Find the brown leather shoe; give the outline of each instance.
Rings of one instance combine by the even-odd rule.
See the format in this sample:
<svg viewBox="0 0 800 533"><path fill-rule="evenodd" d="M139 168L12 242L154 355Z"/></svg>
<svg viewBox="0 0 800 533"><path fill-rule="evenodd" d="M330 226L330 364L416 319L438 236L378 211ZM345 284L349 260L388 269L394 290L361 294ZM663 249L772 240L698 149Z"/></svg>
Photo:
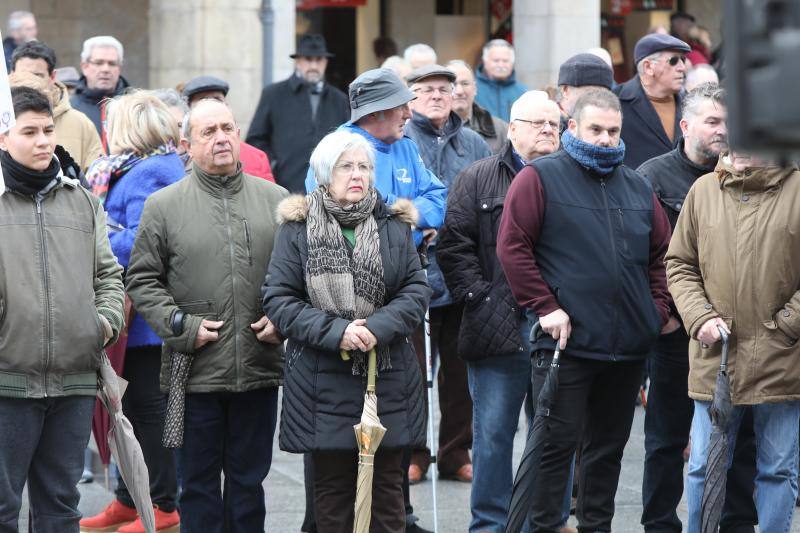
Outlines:
<svg viewBox="0 0 800 533"><path fill-rule="evenodd" d="M418 465L411 463L408 470L409 484L414 485L420 483L426 476L425 472Z"/></svg>
<svg viewBox="0 0 800 533"><path fill-rule="evenodd" d="M449 479L467 483L471 483L473 479L473 472L471 463L466 463L459 468L455 473L449 474L442 474L442 479Z"/></svg>

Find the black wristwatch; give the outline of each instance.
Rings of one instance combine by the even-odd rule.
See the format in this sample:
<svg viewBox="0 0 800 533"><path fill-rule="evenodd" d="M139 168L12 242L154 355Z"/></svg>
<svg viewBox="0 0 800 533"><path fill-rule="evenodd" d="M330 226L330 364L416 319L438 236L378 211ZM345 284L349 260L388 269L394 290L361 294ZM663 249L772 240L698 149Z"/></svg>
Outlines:
<svg viewBox="0 0 800 533"><path fill-rule="evenodd" d="M171 326L172 331L175 336L179 336L183 333L184 321L185 314L182 310L177 310L172 317Z"/></svg>

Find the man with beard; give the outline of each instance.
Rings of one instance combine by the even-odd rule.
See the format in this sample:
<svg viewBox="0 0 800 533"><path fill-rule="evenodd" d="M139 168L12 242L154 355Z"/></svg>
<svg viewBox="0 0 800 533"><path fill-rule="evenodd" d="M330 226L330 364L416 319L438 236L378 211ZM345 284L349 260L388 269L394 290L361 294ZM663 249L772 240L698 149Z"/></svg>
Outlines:
<svg viewBox="0 0 800 533"><path fill-rule="evenodd" d="M549 369L557 341L561 349L559 383L549 418L549 431L531 501L529 520L533 531L558 531L563 524L562 508L572 459L578 445L582 445L581 490L576 510L579 531L610 531L623 451L629 437L644 363L659 334L681 326L670 312L663 259L669 240L669 223L648 182L623 164L625 145L620 140L622 116L618 99L607 89L597 89L580 96L562 139L562 150L536 159L516 175L507 194L497 239L497 255L517 304L536 313L546 336L532 343L533 361L532 390L540 390Z"/></svg>
<svg viewBox="0 0 800 533"><path fill-rule="evenodd" d="M636 43L634 53L637 75L630 80L616 87L614 91L619 97L624 118L621 137L626 146L624 163L631 168L636 168L647 160L672 150L680 138L681 100L680 95L686 75L685 55L692 50L688 44L672 36L659 34L648 34Z"/></svg>
<svg viewBox="0 0 800 533"><path fill-rule="evenodd" d="M322 35L308 34L299 37L295 54L289 56L295 60L295 73L287 79L264 88L249 130L246 141L267 153L277 183L293 193L305 193L304 185L310 154L319 141L328 133L349 119L348 98L343 92L327 83L324 76L328 61L335 55L327 51L325 39Z"/></svg>
<svg viewBox="0 0 800 533"><path fill-rule="evenodd" d="M124 51L122 44L115 38L111 36L97 36L85 40L81 54L81 65L82 76L70 101L72 107L86 114L92 121L100 137L105 151L108 151L107 141L105 129L105 101L124 92L129 85L121 73Z"/></svg>
<svg viewBox="0 0 800 533"><path fill-rule="evenodd" d="M649 360L650 386L645 421L645 459L642 490L643 510L641 521L646 531L681 531L682 525L675 511L683 493L683 452L688 442L694 404L688 395L687 383L689 372L689 338L682 327L660 337ZM680 126L683 136L676 149L645 162L637 170L649 180L674 229L689 189L699 177L714 171L721 153L727 149L726 105L724 91L715 84L704 84L684 96ZM728 476L725 508L722 521L722 532L735 525L738 531L752 531L757 520L753 499L755 465L752 419L748 411L736 444L736 459Z"/></svg>

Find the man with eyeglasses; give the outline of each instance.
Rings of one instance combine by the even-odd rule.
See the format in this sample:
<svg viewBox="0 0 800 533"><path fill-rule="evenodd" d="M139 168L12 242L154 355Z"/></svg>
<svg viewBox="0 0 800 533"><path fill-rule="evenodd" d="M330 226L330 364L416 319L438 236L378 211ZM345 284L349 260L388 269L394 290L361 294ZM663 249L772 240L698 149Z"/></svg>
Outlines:
<svg viewBox="0 0 800 533"><path fill-rule="evenodd" d="M433 242L427 249L429 261L428 280L434 292L430 304L431 349L440 356L439 389L439 403L441 414L439 437L438 468L442 476L471 483L473 475L469 450L472 446L472 404L468 390L466 364L458 358L457 345L463 306L451 297L436 261L435 252L436 246ZM414 70L406 79L416 98L409 103L413 115L406 127L407 135L416 142L424 163L448 188L460 172L476 161L492 155L488 146L478 133L463 127L462 119L452 110L455 73L439 65L429 65ZM419 482L426 474L429 464L429 450L415 450L409 470L410 483ZM420 328L414 340L421 367L425 368L424 334Z"/></svg>
<svg viewBox="0 0 800 533"><path fill-rule="evenodd" d="M506 146L508 123L501 119L493 116L485 109L474 101L478 91L473 70L467 63L461 60L452 60L445 66L454 72L456 76L454 87L452 109L462 119L465 126L478 133L489 146L493 154L498 153Z"/></svg>
<svg viewBox="0 0 800 533"><path fill-rule="evenodd" d="M81 66L82 75L70 100L72 107L86 114L92 121L100 136L104 150L108 153L107 138L105 128L106 117L105 108L105 100L121 94L128 88L129 84L121 74L124 51L122 44L115 38L111 36L96 36L86 40L83 44L81 55Z"/></svg>
<svg viewBox="0 0 800 533"><path fill-rule="evenodd" d="M541 91L528 91L512 105L508 139L501 153L472 164L457 177L449 193L445 222L440 234L437 258L455 300L466 302L458 336L458 356L466 361L470 394L473 404L473 480L470 502L472 517L469 532L502 531L505 527L513 480L513 443L521 408L529 388L531 361L527 339L530 331L524 309L515 302L496 255L495 244L507 192L516 174L529 162L559 149L559 107Z"/></svg>
<svg viewBox="0 0 800 533"><path fill-rule="evenodd" d="M634 53L637 75L614 89L620 100L624 118L621 136L626 145L625 164L632 168L638 168L643 162L673 150L681 137L680 121L681 117L681 93L686 75L685 55L692 50L688 44L670 35L648 34L635 44Z"/></svg>

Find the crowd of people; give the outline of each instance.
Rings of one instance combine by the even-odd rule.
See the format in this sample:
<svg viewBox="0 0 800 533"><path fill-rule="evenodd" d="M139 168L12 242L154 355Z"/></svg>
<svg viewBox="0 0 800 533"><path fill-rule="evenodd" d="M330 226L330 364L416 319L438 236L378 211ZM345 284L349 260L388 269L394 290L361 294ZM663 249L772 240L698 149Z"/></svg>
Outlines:
<svg viewBox="0 0 800 533"><path fill-rule="evenodd" d="M410 486L425 481L434 459L440 476L471 484L470 533L506 532L515 471L512 445L522 411L529 427L556 352L560 384L548 413L548 430L523 532L611 532L616 490L637 402L646 388L642 529L699 532L712 423L709 413L725 337L733 412L725 430L730 446L720 531L789 532L797 494L800 418L800 374L795 363L800 335L800 271L794 261L800 242L800 171L793 165L728 148L726 100L703 33L689 14L677 13L670 31L655 29L634 45L635 75L617 83L608 53L596 48L570 57L559 67L557 87L531 90L515 77L515 47L500 38L485 43L478 68L461 58L439 65L435 49L420 42L356 77L345 94L325 81L327 63L335 58L321 34L298 37L293 75L264 88L245 136L226 99L233 87L218 77L201 75L171 89L132 88L122 75L125 48L114 36L95 36L83 42L79 77L59 73L55 51L38 39L33 14L15 11L5 45L16 124L0 136L0 417L0 532L17 531L23 488L27 482L32 529L45 532L145 532L129 490L120 478L113 501L96 516L81 517L78 506L96 394L98 364L112 346L125 353L120 375L129 383L121 405L143 450L158 532L263 532L266 516L263 483L270 470L276 426L281 450L304 455L306 510L302 532L352 532L360 456L352 427L361 420L366 386L373 380L385 436L374 458L370 532L426 532L410 504ZM438 361L439 442L428 441L427 351ZM165 419L184 420L180 446L166 445ZM186 393L182 413L168 412L166 393ZM683 525L676 511L685 491L689 519ZM177 376L182 360L189 365L183 382ZM535 323L545 335L530 336Z"/></svg>

